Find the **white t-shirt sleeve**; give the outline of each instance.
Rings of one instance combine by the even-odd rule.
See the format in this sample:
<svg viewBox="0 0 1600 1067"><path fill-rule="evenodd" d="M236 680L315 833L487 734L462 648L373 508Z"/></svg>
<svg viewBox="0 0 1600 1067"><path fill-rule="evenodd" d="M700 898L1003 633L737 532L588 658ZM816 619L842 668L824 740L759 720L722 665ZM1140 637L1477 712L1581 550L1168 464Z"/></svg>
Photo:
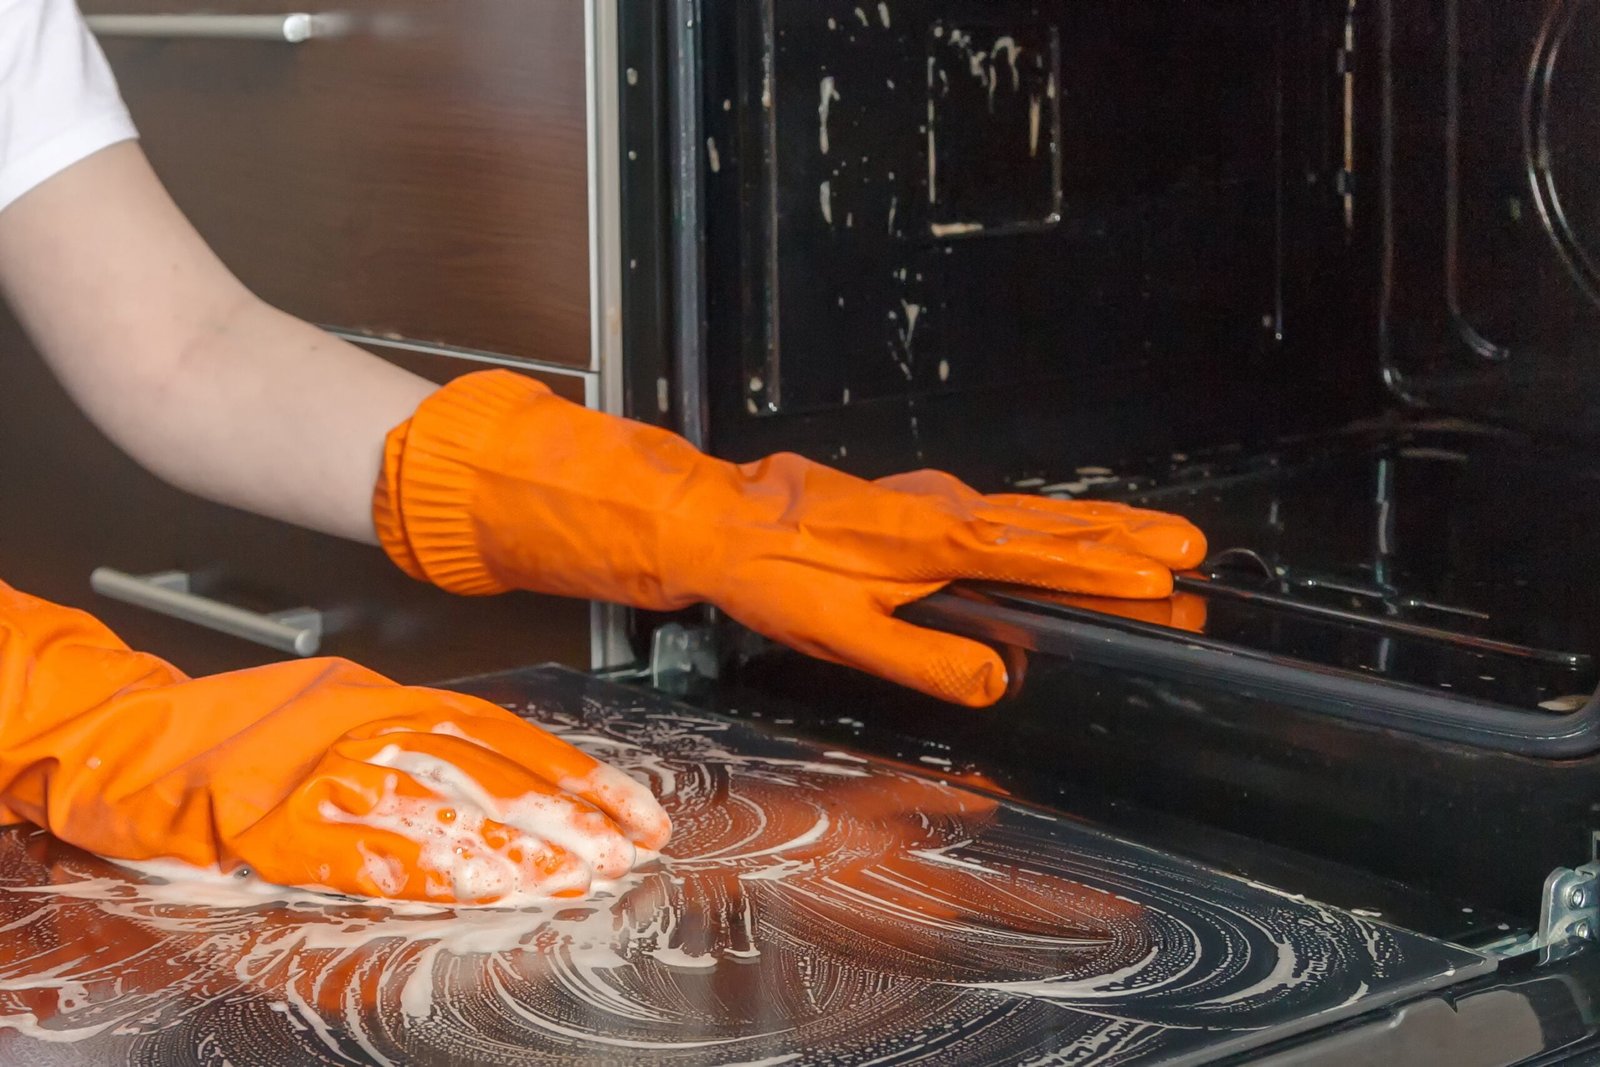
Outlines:
<svg viewBox="0 0 1600 1067"><path fill-rule="evenodd" d="M0 210L49 178L107 146L136 137L136 132L103 54L72 0L0 0Z"/></svg>

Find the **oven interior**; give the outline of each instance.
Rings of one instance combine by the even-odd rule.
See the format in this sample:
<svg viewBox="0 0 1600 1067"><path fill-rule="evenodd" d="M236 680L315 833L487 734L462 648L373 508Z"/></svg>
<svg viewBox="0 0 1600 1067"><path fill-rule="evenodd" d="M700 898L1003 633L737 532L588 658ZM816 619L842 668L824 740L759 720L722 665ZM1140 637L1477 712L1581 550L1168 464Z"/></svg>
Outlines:
<svg viewBox="0 0 1600 1067"><path fill-rule="evenodd" d="M1281 3L1012 0L911 4L766 1L639 17L623 34L630 81L660 90L625 97L627 305L631 408L734 460L790 449L869 477L927 465L950 470L982 489L1123 500L1186 514L1208 531L1213 555L1168 604L1131 606L1010 589L962 587L909 610L912 616L1012 649L1022 684L979 729L956 713L738 637L726 642L719 703L779 699L816 732L871 715L900 744L961 744L988 778L1048 803L1133 804L1523 914L1551 868L1592 858L1600 730L1595 431L1600 428L1600 376L1590 363L1600 323L1600 171L1589 107L1600 85L1600 17L1577 0L1291 0Z"/></svg>

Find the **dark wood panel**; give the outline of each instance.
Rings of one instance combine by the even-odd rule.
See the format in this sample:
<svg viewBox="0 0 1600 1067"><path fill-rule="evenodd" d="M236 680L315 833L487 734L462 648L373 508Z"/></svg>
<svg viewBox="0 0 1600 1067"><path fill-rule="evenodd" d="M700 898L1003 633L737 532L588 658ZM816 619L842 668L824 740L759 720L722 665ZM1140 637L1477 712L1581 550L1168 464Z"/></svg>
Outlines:
<svg viewBox="0 0 1600 1067"><path fill-rule="evenodd" d="M264 298L306 319L381 336L400 336L579 366L590 363L584 22L582 4L556 0L352 0L349 36L297 45L229 40L104 40L105 47L152 161L178 201L225 260ZM188 0L86 0L84 9L98 13L173 13L205 8ZM240 0L228 13L281 12L286 8L260 0Z"/></svg>
<svg viewBox="0 0 1600 1067"><path fill-rule="evenodd" d="M408 579L378 551L198 500L164 485L121 454L80 414L7 317L0 313L0 578L31 593L92 611L135 647L157 653L196 675L240 668L280 659L280 653L98 596L89 587L89 573L101 564L136 574L182 568L194 574L200 591L253 610L270 611L310 605L323 611L332 629L322 652L354 659L405 682L434 681L552 660L586 668L590 657L588 603L519 594L486 599L457 598ZM445 357L403 355L396 360L438 381L482 365ZM565 396L582 387L582 379L554 375L545 379Z"/></svg>

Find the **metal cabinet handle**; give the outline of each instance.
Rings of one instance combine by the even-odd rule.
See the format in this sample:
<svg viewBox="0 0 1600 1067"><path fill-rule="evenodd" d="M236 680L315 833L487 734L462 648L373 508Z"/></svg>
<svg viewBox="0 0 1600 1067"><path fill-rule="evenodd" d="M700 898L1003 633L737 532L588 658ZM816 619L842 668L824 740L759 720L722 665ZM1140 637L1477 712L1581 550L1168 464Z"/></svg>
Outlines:
<svg viewBox="0 0 1600 1067"><path fill-rule="evenodd" d="M323 620L320 612L306 608L268 614L252 612L192 593L189 573L173 571L144 576L136 576L102 566L91 574L91 587L101 595L281 651L304 657L313 655L318 651L323 633Z"/></svg>
<svg viewBox="0 0 1600 1067"><path fill-rule="evenodd" d="M197 38L273 41L297 45L313 38L337 36L340 24L337 20L307 13L291 13L278 15L136 14L103 14L86 16L86 23L99 36L176 39Z"/></svg>

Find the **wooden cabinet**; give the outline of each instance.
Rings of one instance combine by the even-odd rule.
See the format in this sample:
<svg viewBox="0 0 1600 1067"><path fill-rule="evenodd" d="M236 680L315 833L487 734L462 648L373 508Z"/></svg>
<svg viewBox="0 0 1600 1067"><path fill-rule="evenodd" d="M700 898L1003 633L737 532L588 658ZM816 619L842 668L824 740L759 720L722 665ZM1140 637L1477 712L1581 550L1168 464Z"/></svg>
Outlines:
<svg viewBox="0 0 1600 1067"><path fill-rule="evenodd" d="M178 570L192 574L194 591L262 614L308 606L321 612L327 627L321 653L345 656L406 682L434 681L549 661L587 668L590 661L590 607L587 603L519 594L485 599L454 597L414 581L393 567L381 551L291 527L196 499L163 485L118 451L81 415L9 318L0 313L0 578L24 591L92 611L133 646L162 656L198 675L282 659L285 654L98 595L90 589L90 573L99 566L139 575ZM390 352L395 361L439 382L483 366L449 357ZM576 376L538 375L561 394L581 401L586 380Z"/></svg>
<svg viewBox="0 0 1600 1067"><path fill-rule="evenodd" d="M582 368L590 365L589 243L584 4L560 0L353 0L340 7L337 35L296 44L210 37L100 35L149 157L183 209L226 262L263 298L309 321L375 336L398 337ZM191 0L82 0L87 15L182 14L217 9ZM232 0L228 15L283 13L286 6L265 0Z"/></svg>
<svg viewBox="0 0 1600 1067"><path fill-rule="evenodd" d="M592 404L599 393L591 352L587 60L584 4L563 0L350 0L322 27L336 32L299 43L195 32L196 26L144 18L210 12L235 29L234 16L283 15L292 8L266 0L232 0L221 10L189 0L81 0L86 16L122 19L96 28L152 162L181 207L229 266L264 299L306 320L371 340L375 353L440 383L494 359L540 377L566 398ZM480 599L456 598L406 578L381 552L197 500L161 484L120 453L78 412L11 320L0 312L0 580L101 616L132 645L163 656L198 674L282 659L283 653L93 593L89 575L104 566L134 577L182 571L193 593L260 614L315 608L326 624L320 652L354 659L404 681L431 681L548 661L591 665L591 605L525 595Z"/></svg>

